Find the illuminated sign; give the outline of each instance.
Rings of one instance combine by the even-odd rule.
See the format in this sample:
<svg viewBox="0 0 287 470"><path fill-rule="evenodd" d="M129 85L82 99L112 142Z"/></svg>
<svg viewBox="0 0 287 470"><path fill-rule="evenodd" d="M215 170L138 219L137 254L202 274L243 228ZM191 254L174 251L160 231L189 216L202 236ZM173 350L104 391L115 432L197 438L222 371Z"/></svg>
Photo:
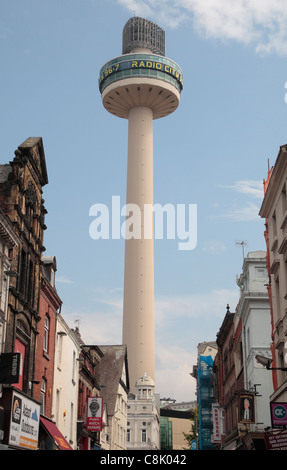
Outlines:
<svg viewBox="0 0 287 470"><path fill-rule="evenodd" d="M143 60L132 60L120 62L111 65L104 70L101 74L99 80L100 88L104 80L113 74L120 71L127 70L139 70L146 69L163 72L171 76L177 80L181 88L183 88L183 79L182 75L179 70L171 65L162 62L150 60Z"/></svg>

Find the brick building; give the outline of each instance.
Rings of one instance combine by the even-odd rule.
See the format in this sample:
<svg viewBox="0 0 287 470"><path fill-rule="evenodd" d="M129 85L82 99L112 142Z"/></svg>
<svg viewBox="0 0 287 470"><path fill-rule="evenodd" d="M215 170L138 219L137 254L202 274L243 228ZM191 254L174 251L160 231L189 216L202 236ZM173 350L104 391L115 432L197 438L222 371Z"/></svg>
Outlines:
<svg viewBox="0 0 287 470"><path fill-rule="evenodd" d="M6 340L5 351L10 352L16 351L21 353L22 359L22 369L17 387L32 397L35 366L35 345L39 319L38 314L40 293L41 267L41 260L44 249L43 242L43 236L45 228L44 219L46 211L42 197L42 188L48 181L43 143L41 138L29 138L16 149L14 160L7 164L0 165L0 208L10 218L20 242L16 249L11 268L19 275L10 279L9 300L7 318Z"/></svg>
<svg viewBox="0 0 287 470"><path fill-rule="evenodd" d="M52 405L54 367L55 337L57 315L61 307L62 302L57 293L55 286L56 258L52 256L50 257L44 256L43 263L39 305L39 315L38 332L36 352L35 378L34 391L33 395L36 400L40 402L41 406L41 414L51 419Z"/></svg>
<svg viewBox="0 0 287 470"><path fill-rule="evenodd" d="M99 347L95 345L85 345L80 336L78 328L75 333L78 335L78 339L81 346L81 351L79 359L80 363L79 370L78 408L78 432L77 441L79 450L90 450L90 449L98 446L100 439L99 432L88 431L86 425L88 398L100 396L100 385L98 381L97 368L103 356L103 353Z"/></svg>

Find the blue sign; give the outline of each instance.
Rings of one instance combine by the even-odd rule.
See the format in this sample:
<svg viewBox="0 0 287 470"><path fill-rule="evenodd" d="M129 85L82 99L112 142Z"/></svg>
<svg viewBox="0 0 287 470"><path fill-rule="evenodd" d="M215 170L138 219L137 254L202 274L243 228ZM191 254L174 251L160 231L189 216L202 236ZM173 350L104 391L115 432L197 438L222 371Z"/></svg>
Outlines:
<svg viewBox="0 0 287 470"><path fill-rule="evenodd" d="M196 440L192 440L194 441L191 441L191 450L197 450L197 444Z"/></svg>

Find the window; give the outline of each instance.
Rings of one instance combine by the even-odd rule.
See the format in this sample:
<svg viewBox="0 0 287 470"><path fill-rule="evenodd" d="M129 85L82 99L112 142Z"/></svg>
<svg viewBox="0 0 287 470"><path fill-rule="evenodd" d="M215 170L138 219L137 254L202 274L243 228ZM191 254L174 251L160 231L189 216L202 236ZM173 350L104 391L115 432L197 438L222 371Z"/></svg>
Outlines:
<svg viewBox="0 0 287 470"><path fill-rule="evenodd" d="M130 442L131 434L131 430L129 429L127 429L127 442Z"/></svg>
<svg viewBox="0 0 287 470"><path fill-rule="evenodd" d="M76 381L75 383L76 377L75 378L76 367L76 353L77 352L73 351L72 368L72 381L75 386Z"/></svg>
<svg viewBox="0 0 287 470"><path fill-rule="evenodd" d="M141 434L142 440L141 438L142 442L147 442L147 440L146 429L142 429Z"/></svg>
<svg viewBox="0 0 287 470"><path fill-rule="evenodd" d="M43 416L45 414L45 410L46 394L46 382L44 378L42 378L41 384L41 388L40 405L40 412Z"/></svg>
<svg viewBox="0 0 287 470"><path fill-rule="evenodd" d="M282 215L284 216L285 213L287 208L286 191L286 189L284 185L281 196L282 198Z"/></svg>
<svg viewBox="0 0 287 470"><path fill-rule="evenodd" d="M23 294L25 293L25 289L26 273L26 260L27 256L26 252L22 249L20 259L20 267L19 284L18 288L20 293Z"/></svg>
<svg viewBox="0 0 287 470"><path fill-rule="evenodd" d="M29 266L28 282L27 293L27 300L31 303L32 307L34 303L34 280L35 276L34 271L34 266L31 260L30 259Z"/></svg>
<svg viewBox="0 0 287 470"><path fill-rule="evenodd" d="M33 307L34 302L35 288L35 269L34 264L30 258L30 255L22 248L19 260L19 273L18 290Z"/></svg>
<svg viewBox="0 0 287 470"><path fill-rule="evenodd" d="M72 444L73 440L73 431L74 415L74 405L75 404L71 403L71 408L70 425L70 441Z"/></svg>
<svg viewBox="0 0 287 470"><path fill-rule="evenodd" d="M49 326L50 324L48 315L45 316L44 334L44 341L43 348L45 352L48 352L49 340Z"/></svg>

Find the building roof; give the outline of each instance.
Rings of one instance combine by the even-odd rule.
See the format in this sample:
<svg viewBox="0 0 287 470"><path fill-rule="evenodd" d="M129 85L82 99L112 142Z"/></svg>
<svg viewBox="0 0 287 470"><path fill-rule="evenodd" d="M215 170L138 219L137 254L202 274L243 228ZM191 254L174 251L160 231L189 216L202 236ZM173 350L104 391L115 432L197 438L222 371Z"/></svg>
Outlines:
<svg viewBox="0 0 287 470"><path fill-rule="evenodd" d="M137 388L145 386L150 387L154 387L155 385L155 384L152 378L146 375L146 372L144 375L137 380L136 385Z"/></svg>
<svg viewBox="0 0 287 470"><path fill-rule="evenodd" d="M280 146L279 151L274 167L268 176L267 184L264 184L265 193L261 207L259 213L260 216L264 218L268 218L272 205L274 201L277 196L280 186L282 183L282 178L287 165L287 144Z"/></svg>
<svg viewBox="0 0 287 470"><path fill-rule="evenodd" d="M128 394L129 388L128 368L127 359L127 349L125 345L98 345L103 354L101 360L98 365L99 378L99 382L101 390L101 393L107 406L108 415L113 415L115 410L116 403L119 386L120 384ZM122 379L124 367L126 374L126 384Z"/></svg>

